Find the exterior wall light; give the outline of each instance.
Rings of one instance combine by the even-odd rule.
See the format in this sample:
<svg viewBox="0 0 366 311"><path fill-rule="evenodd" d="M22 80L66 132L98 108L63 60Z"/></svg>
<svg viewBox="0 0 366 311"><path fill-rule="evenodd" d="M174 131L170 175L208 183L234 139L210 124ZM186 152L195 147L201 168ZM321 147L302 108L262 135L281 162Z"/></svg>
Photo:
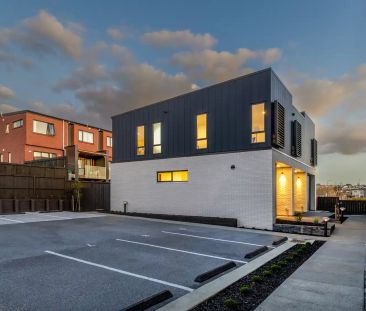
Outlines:
<svg viewBox="0 0 366 311"><path fill-rule="evenodd" d="M329 222L329 218L328 217L324 217L323 219L324 223L324 236L327 237L327 223Z"/></svg>
<svg viewBox="0 0 366 311"><path fill-rule="evenodd" d="M231 168L233 171L236 167L233 163L230 168Z"/></svg>

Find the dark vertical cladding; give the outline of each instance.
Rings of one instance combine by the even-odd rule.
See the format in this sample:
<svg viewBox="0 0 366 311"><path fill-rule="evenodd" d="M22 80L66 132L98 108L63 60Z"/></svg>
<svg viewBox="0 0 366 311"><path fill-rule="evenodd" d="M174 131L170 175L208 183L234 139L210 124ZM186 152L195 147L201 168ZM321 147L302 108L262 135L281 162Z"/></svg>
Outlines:
<svg viewBox="0 0 366 311"><path fill-rule="evenodd" d="M272 143L275 147L284 148L285 146L285 109L278 101L274 101L272 104Z"/></svg>
<svg viewBox="0 0 366 311"><path fill-rule="evenodd" d="M296 120L294 122L293 120L291 124L292 128L292 138L291 151L291 155L294 157L301 157L302 153L302 128L300 123Z"/></svg>
<svg viewBox="0 0 366 311"><path fill-rule="evenodd" d="M198 155L241 150L254 150L271 148L271 108L270 95L271 69L266 69L261 71L221 83L125 113L113 117L113 134L114 138L113 161L119 162ZM265 110L269 112L265 117L265 135L267 139L264 143L251 144L251 105L256 103L265 103ZM196 116L203 113L207 113L207 149L196 149ZM156 122L162 122L162 133L161 140L162 154L153 154L152 150L153 138L152 124ZM136 155L136 128L140 125L145 125L145 155Z"/></svg>
<svg viewBox="0 0 366 311"><path fill-rule="evenodd" d="M317 166L317 140L315 139L311 139L311 159L310 161L312 166Z"/></svg>

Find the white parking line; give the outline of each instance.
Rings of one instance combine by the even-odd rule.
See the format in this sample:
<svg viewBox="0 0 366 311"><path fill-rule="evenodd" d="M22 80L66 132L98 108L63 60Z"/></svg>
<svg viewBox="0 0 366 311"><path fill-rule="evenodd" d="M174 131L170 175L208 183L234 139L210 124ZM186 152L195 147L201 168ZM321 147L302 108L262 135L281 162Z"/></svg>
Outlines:
<svg viewBox="0 0 366 311"><path fill-rule="evenodd" d="M122 270L95 263L77 258L46 250L45 252L49 254L78 262L104 269L122 274L150 281L161 284L180 289L190 292L194 291L193 290L192 288L187 287L173 283L168 282L153 278L137 274Z"/></svg>
<svg viewBox="0 0 366 311"><path fill-rule="evenodd" d="M65 219L65 220L69 219L73 219L74 218L60 216L52 215L50 215L46 213L39 213L37 216L39 215L47 217L51 217L61 219Z"/></svg>
<svg viewBox="0 0 366 311"><path fill-rule="evenodd" d="M194 255L212 258L219 259L227 261L232 261L244 264L248 262L246 261L245 261L216 256L205 254L194 252L178 249L170 248L152 244L145 243L133 241L121 239L115 239L118 241L135 244L141 245L158 248L167 250L185 253Z"/></svg>
<svg viewBox="0 0 366 311"><path fill-rule="evenodd" d="M0 219L2 219L8 221L19 223L25 223L22 221L16 220L8 218L2 217L0 217Z"/></svg>
<svg viewBox="0 0 366 311"><path fill-rule="evenodd" d="M240 244L255 246L266 246L266 245L257 244L245 242L230 240L221 239L202 236L193 235L180 233L165 231L161 231L162 233L174 235L186 236L195 238L211 240L219 241L224 242ZM276 248L272 246L271 246L267 246L269 248Z"/></svg>

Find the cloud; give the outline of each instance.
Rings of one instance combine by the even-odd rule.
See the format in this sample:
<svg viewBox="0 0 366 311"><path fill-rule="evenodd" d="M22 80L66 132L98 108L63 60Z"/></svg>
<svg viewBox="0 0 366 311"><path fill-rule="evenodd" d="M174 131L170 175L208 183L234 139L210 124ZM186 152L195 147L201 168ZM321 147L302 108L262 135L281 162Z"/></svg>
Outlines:
<svg viewBox="0 0 366 311"><path fill-rule="evenodd" d="M359 107L365 107L366 88L366 63L359 66L352 72L333 79L300 79L303 81L297 82L291 80L287 83L294 97L294 103L302 110L306 110L312 117L320 117L325 115L344 105L352 106L356 109Z"/></svg>
<svg viewBox="0 0 366 311"><path fill-rule="evenodd" d="M143 42L147 44L151 45L157 48L175 48L173 49L189 47L187 48L202 49L210 48L217 43L217 39L208 33L202 34L195 34L188 30L171 31L167 30L161 30L156 32L149 32L144 34L142 38Z"/></svg>
<svg viewBox="0 0 366 311"><path fill-rule="evenodd" d="M16 106L11 105L7 104L0 104L0 113L2 114L12 112L19 110Z"/></svg>
<svg viewBox="0 0 366 311"><path fill-rule="evenodd" d="M69 57L77 59L83 55L82 40L80 34L83 30L82 26L78 24L69 22L65 24L61 23L57 18L42 9L36 16L24 20L14 28L6 28L0 29L0 46L7 47L9 48L12 45L17 45L25 49L38 53L54 53L58 52Z"/></svg>
<svg viewBox="0 0 366 311"><path fill-rule="evenodd" d="M5 86L0 84L0 99L1 97L4 98L15 98L16 95L14 91L9 88Z"/></svg>
<svg viewBox="0 0 366 311"><path fill-rule="evenodd" d="M366 152L366 123L363 121L351 122L344 120L334 120L330 125L326 126L317 125L320 127L319 132L320 152L323 154L327 154L338 153L347 155L361 153Z"/></svg>
<svg viewBox="0 0 366 311"><path fill-rule="evenodd" d="M112 39L116 40L120 40L123 39L124 35L120 29L116 28L109 28L107 29L107 33Z"/></svg>
<svg viewBox="0 0 366 311"><path fill-rule="evenodd" d="M213 83L226 80L245 74L249 73L253 70L245 66L249 60L258 59L263 63L268 65L271 62L277 61L280 58L281 52L277 47L262 51L257 51L244 48L239 48L236 52L232 53L227 51L223 51L219 52L211 49L207 49L200 51L183 52L177 53L173 56L170 62L173 66L180 68L184 72L193 79L198 79Z"/></svg>

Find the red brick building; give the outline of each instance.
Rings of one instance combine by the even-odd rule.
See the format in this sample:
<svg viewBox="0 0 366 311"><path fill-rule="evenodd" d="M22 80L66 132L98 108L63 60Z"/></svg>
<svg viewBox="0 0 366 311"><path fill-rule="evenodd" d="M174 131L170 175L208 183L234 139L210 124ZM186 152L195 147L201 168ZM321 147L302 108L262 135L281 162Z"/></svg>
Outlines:
<svg viewBox="0 0 366 311"><path fill-rule="evenodd" d="M76 162L74 166L78 168L80 172L71 172L90 179L106 179L108 171L105 176L98 167L109 168L109 163L112 159L112 132L110 131L71 121L27 110L3 114L0 120L0 162L21 163L29 161L67 156L70 163L69 154L73 154Z"/></svg>

